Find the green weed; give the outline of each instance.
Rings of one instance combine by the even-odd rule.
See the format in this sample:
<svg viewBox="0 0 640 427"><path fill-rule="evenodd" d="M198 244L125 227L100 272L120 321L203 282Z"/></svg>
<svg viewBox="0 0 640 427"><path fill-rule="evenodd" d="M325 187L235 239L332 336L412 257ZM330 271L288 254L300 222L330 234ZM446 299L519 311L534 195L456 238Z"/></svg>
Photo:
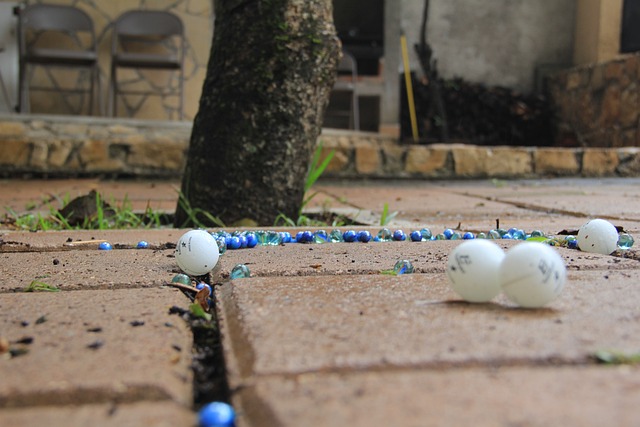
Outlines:
<svg viewBox="0 0 640 427"><path fill-rule="evenodd" d="M394 213L389 213L389 208L388 203L385 203L383 209L380 220L380 226L385 226L389 224L398 214L398 212L396 211L392 212Z"/></svg>
<svg viewBox="0 0 640 427"><path fill-rule="evenodd" d="M327 156L321 162L321 157L323 145L321 141L314 152L307 175L305 180L304 189L305 196L299 210L297 218L293 219L281 213L275 219L275 226L287 226L291 227L302 226L324 226L328 224L322 221L313 219L303 214L303 210L319 192L308 194L310 190L324 172L335 154L335 150L331 150Z"/></svg>
<svg viewBox="0 0 640 427"><path fill-rule="evenodd" d="M111 204L106 209L101 196L96 194L96 210L94 215L85 217L81 224L71 224L68 217L64 216L52 202L57 201L56 205L66 206L70 199L69 194L62 198L56 197L46 203L47 213L38 212L34 213L19 214L11 208L5 207L5 217L0 223L15 229L29 231L42 231L84 229L98 230L121 229L160 228L169 222L166 214L153 210L150 206L146 207L144 213L140 214L134 211L127 195L119 206L112 200Z"/></svg>
<svg viewBox="0 0 640 427"><path fill-rule="evenodd" d="M205 228L211 224L214 224L219 227L224 228L225 224L217 217L211 214L211 213L200 208L196 208L192 207L189 201L181 191L178 191L178 203L181 209L186 213L187 217L183 223L177 228L183 228L190 226L200 228Z"/></svg>

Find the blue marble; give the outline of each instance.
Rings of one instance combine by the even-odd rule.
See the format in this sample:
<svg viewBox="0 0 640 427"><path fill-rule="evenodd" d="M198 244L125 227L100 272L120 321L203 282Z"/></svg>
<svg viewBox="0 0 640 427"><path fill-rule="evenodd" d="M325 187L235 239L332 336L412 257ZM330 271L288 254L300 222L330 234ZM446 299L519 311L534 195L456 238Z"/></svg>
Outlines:
<svg viewBox="0 0 640 427"><path fill-rule="evenodd" d="M317 230L313 235L313 241L316 243L326 243L329 241L329 237L326 231L324 230Z"/></svg>
<svg viewBox="0 0 640 427"><path fill-rule="evenodd" d="M400 260L395 263L393 270L396 275L409 274L413 273L414 272L414 268L412 264L409 260Z"/></svg>
<svg viewBox="0 0 640 427"><path fill-rule="evenodd" d="M250 277L250 271L248 267L246 265L242 264L236 264L238 265L234 266L230 273L230 279L235 279L246 278Z"/></svg>
<svg viewBox="0 0 640 427"><path fill-rule="evenodd" d="M202 282L201 282L196 285L196 289L199 291L205 288L207 288L209 292L209 295L212 295L212 290L210 285L206 283Z"/></svg>
<svg viewBox="0 0 640 427"><path fill-rule="evenodd" d="M215 239L218 246L220 256L221 255L225 253L227 249L227 245L226 240L224 237L219 237Z"/></svg>
<svg viewBox="0 0 640 427"><path fill-rule="evenodd" d="M395 230L393 233L393 240L396 241L404 241L406 240L406 236L403 230Z"/></svg>
<svg viewBox="0 0 640 427"><path fill-rule="evenodd" d="M254 248L256 245L257 247L258 242L257 235L256 237L255 233L250 232L245 235L247 242L247 248Z"/></svg>
<svg viewBox="0 0 640 427"><path fill-rule="evenodd" d="M452 229L448 228L444 230L442 234L443 234L446 240L450 239L454 232Z"/></svg>
<svg viewBox="0 0 640 427"><path fill-rule="evenodd" d="M242 243L239 237L240 236L233 236L227 239L226 240L227 244L227 248L228 250L233 249L239 249L242 245Z"/></svg>
<svg viewBox="0 0 640 427"><path fill-rule="evenodd" d="M360 242L366 243L370 241L371 241L372 237L371 233L368 231L364 230L357 233L357 240Z"/></svg>
<svg viewBox="0 0 640 427"><path fill-rule="evenodd" d="M498 230L497 230L494 229L489 231L488 236L489 239L495 239L493 240L501 239L502 237L502 236Z"/></svg>
<svg viewBox="0 0 640 427"><path fill-rule="evenodd" d="M344 242L344 239L343 234L339 229L335 229L330 232L329 237L329 241L333 243L339 243Z"/></svg>
<svg viewBox="0 0 640 427"><path fill-rule="evenodd" d="M378 241L383 242L388 242L393 240L393 236L391 232L388 228L382 228L377 234Z"/></svg>
<svg viewBox="0 0 640 427"><path fill-rule="evenodd" d="M272 246L277 246L281 244L282 242L282 238L280 234L280 233L273 231L267 231L265 235L265 245Z"/></svg>
<svg viewBox="0 0 640 427"><path fill-rule="evenodd" d="M617 245L620 250L627 250L634 246L634 239L630 234L626 233L620 233Z"/></svg>
<svg viewBox="0 0 640 427"><path fill-rule="evenodd" d="M149 247L149 243L143 240L141 241L139 241L136 246L137 249L147 249Z"/></svg>
<svg viewBox="0 0 640 427"><path fill-rule="evenodd" d="M526 240L527 236L525 232L523 230L519 229L515 229L515 231L507 233L511 235L513 239L518 240Z"/></svg>
<svg viewBox="0 0 640 427"><path fill-rule="evenodd" d="M212 402L202 407L198 414L198 419L199 427L232 427L235 422L235 410L229 405L222 402Z"/></svg>
<svg viewBox="0 0 640 427"><path fill-rule="evenodd" d="M173 283L177 283L185 285L191 285L191 279L188 275L181 273L179 273L172 278L171 282Z"/></svg>
<svg viewBox="0 0 640 427"><path fill-rule="evenodd" d="M357 236L355 231L351 230L350 230L343 232L343 240L346 242L354 242L357 240Z"/></svg>
<svg viewBox="0 0 640 427"><path fill-rule="evenodd" d="M564 240L566 243L568 248L573 249L577 249L578 247L578 241L576 237L577 236L570 235L566 235L568 236L565 236Z"/></svg>
<svg viewBox="0 0 640 427"><path fill-rule="evenodd" d="M238 236L231 236L227 241L227 249L236 250L234 249L239 249L241 246L241 242Z"/></svg>
<svg viewBox="0 0 640 427"><path fill-rule="evenodd" d="M303 231L302 234L302 240L298 240L300 244L301 243L309 243L313 241L313 233L310 231Z"/></svg>
<svg viewBox="0 0 640 427"><path fill-rule="evenodd" d="M423 240L423 237L420 231L416 230L415 230L410 233L410 237L411 241L415 242L419 242Z"/></svg>
<svg viewBox="0 0 640 427"><path fill-rule="evenodd" d="M476 238L472 232L465 232L462 237L465 240L471 240Z"/></svg>
<svg viewBox="0 0 640 427"><path fill-rule="evenodd" d="M106 251L111 250L113 249L112 245L108 242L101 242L98 247L99 250L104 250Z"/></svg>
<svg viewBox="0 0 640 427"><path fill-rule="evenodd" d="M285 231L280 233L282 243L290 243L292 239L292 237L290 233Z"/></svg>
<svg viewBox="0 0 640 427"><path fill-rule="evenodd" d="M533 230L531 233L531 237L543 237L545 236L543 232L539 230Z"/></svg>

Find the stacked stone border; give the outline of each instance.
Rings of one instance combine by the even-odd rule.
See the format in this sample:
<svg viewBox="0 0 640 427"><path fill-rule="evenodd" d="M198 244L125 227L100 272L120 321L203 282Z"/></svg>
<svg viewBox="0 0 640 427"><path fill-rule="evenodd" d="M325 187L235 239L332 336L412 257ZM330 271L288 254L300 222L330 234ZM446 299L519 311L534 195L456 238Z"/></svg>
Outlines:
<svg viewBox="0 0 640 427"><path fill-rule="evenodd" d="M548 92L555 114L558 145L569 146L609 147L639 146L640 141L640 85L638 81L640 74L640 54L623 55L607 62L576 67L555 73L546 80Z"/></svg>
<svg viewBox="0 0 640 427"><path fill-rule="evenodd" d="M191 129L191 122L116 120L88 117L0 115L0 174L6 177L21 176L27 174L56 177L99 176L139 177L144 178L159 177L178 178L183 170ZM458 143L423 145L399 144L395 138L378 134L350 132L326 129L319 138L325 155L334 150L334 156L325 173L325 177L342 178L411 178L415 179L524 178L567 176L604 177L640 177L640 147L600 148L568 148L487 146L477 146Z"/></svg>

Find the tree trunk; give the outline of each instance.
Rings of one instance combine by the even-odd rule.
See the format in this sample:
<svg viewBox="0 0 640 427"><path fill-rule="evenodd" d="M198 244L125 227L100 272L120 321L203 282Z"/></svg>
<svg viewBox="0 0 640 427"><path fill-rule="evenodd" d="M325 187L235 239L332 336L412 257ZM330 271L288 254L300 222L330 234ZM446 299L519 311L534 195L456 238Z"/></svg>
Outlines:
<svg viewBox="0 0 640 427"><path fill-rule="evenodd" d="M340 46L333 23L331 0L215 0L216 20L212 47L198 113L195 118L181 191L188 204L179 203L176 210L175 227L194 226L189 221L189 212L207 211L229 225L248 219L265 226L272 225L279 214L296 219L304 196L304 183L313 150L321 130L324 113L335 78Z"/></svg>

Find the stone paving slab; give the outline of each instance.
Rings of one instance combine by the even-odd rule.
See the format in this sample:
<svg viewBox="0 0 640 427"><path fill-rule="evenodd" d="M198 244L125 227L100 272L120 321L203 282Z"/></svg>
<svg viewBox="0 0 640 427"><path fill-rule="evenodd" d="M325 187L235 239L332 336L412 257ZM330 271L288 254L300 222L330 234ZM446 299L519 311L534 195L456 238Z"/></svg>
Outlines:
<svg viewBox="0 0 640 427"><path fill-rule="evenodd" d="M234 403L241 409L238 419L238 427L305 426L323 427L344 426L356 427L399 426L413 427L432 426L476 426L480 427L511 426L543 427L550 426L640 426L640 412L636 410L640 395L640 368L627 366L614 368L589 366L585 367L545 366L541 367L478 368L439 371L426 369L394 370L307 374L294 376L261 378L252 385L239 390Z"/></svg>
<svg viewBox="0 0 640 427"><path fill-rule="evenodd" d="M565 363L585 363L594 351L612 349L633 352L640 348L640 337L630 332L637 320L640 295L636 291L640 271L621 271L571 271L563 295L546 308L534 310L517 309L502 296L490 304L469 304L462 302L450 288L444 274L420 274L397 276L359 276L291 278L284 277L276 281L266 278L234 280L218 289L221 325L231 387L241 386L255 376L400 367L449 367L477 365L545 364L555 360Z"/></svg>
<svg viewBox="0 0 640 427"><path fill-rule="evenodd" d="M180 271L175 261L174 250L157 251L151 250L84 250L78 251L13 253L0 253L0 275L4 278L0 283L0 292L12 290L23 290L35 279L64 290L95 289L113 289L139 287L155 287L168 283L174 275Z"/></svg>
<svg viewBox="0 0 640 427"><path fill-rule="evenodd" d="M164 211L173 211L177 203L180 185L180 181L154 180L121 180L113 181L90 178L82 179L22 180L18 181L9 179L0 180L0 194L2 194L2 204L0 204L0 212L4 213L5 208L9 208L19 213L30 211L43 212L49 212L49 206L60 208L59 202L88 194L92 190L99 191L108 203L119 205L126 198L130 203L133 209L143 210L149 207L155 210Z"/></svg>
<svg viewBox="0 0 640 427"><path fill-rule="evenodd" d="M151 249L164 248L175 244L182 234L188 230L166 228L168 229L130 230L78 230L56 231L43 231L35 232L0 230L0 252L59 251L63 250L76 251L87 249L96 250L100 240L105 240L114 245L120 245L125 247L134 248L139 241L143 240L149 243ZM87 242L85 245L76 242Z"/></svg>
<svg viewBox="0 0 640 427"><path fill-rule="evenodd" d="M48 406L28 408L4 409L0 412L0 425L10 427L41 427L45 425L49 427L93 427L97 426L112 427L190 427L196 424L194 413L189 408L173 402L137 402L139 403L73 405L52 407Z"/></svg>
<svg viewBox="0 0 640 427"><path fill-rule="evenodd" d="M169 308L174 305L185 306L189 301L178 289L168 288L76 291L52 293L28 293L0 294L0 335L19 348L27 349L28 353L17 357L0 359L0 407L26 407L44 405L58 405L171 400L184 405L191 405L192 386L190 369L192 338L188 325L179 317L169 314ZM25 338L33 339L33 343L20 345L14 343Z"/></svg>
<svg viewBox="0 0 640 427"><path fill-rule="evenodd" d="M449 288L444 273L447 255L459 242L292 245L226 252L213 279L223 284L233 264L249 264L253 278L232 281L218 288L225 355L240 425L469 425L638 425L634 402L638 402L638 366L607 368L594 365L589 355L605 348L637 353L640 343L636 334L640 302L636 290L640 272L635 249L629 259L558 249L569 266L569 284L561 297L543 310L520 310L501 296L489 305L464 304ZM171 305L186 307L189 301L178 290L162 286L178 271L171 247L186 230L167 229L127 231L74 231L50 233L17 233L0 230L0 335L13 341L31 336L35 339L26 355L0 361L0 425L43 425L81 425L90 417L99 425L182 425L192 425L190 363L191 333L180 318L166 314ZM338 189L332 195L335 206L379 212L387 201L391 211L401 211L389 228L428 226L438 232L447 226L486 232L499 217L502 225L553 232L580 226L587 219L579 210L613 217L613 222L633 232L640 229L633 183L568 182L484 182L324 185ZM97 187L145 205L147 200L176 204L170 186L101 184ZM378 274L402 257L412 260L419 274L394 277ZM60 286L65 292L29 294L16 292L37 278ZM112 251L98 251L94 246L70 248L63 246L69 240L104 239L118 247ZM139 240L147 240L154 250L130 250ZM85 181L76 189L83 195L95 185ZM0 197L17 193L15 181ZM94 350L86 347L100 338L105 344ZM34 325L40 314L47 314L47 323ZM54 194L65 194L65 183L60 182ZM499 241L504 249L516 242ZM100 325L102 332L88 331Z"/></svg>
<svg viewBox="0 0 640 427"><path fill-rule="evenodd" d="M463 241L413 242L348 243L326 244L290 244L274 247L263 247L246 250L227 251L220 261L221 268L220 273L224 278L236 263L246 264L250 269L253 276L284 276L311 275L315 276L338 275L378 274L382 271L392 269L396 261L403 259L410 260L418 273L444 272L449 253ZM591 254L559 247L558 250L570 270L582 270L605 269L615 270L640 268L640 263L633 258L637 252L634 250L628 253L629 258ZM518 244L518 241L500 240L495 242L505 250Z"/></svg>
<svg viewBox="0 0 640 427"><path fill-rule="evenodd" d="M410 260L418 273L445 272L447 256L462 241L407 242L316 244L289 244L273 247L261 247L225 252L213 273L213 280L218 282L225 281L234 266L241 263L249 267L253 276L308 276L375 274L391 269L397 260L404 259ZM170 282L173 276L181 271L175 262L174 249L155 250L149 249L115 249L108 251L85 249L86 250L0 253L0 292L23 290L35 279L64 290L95 289L115 289L137 287L156 287ZM634 259L583 253L579 251L558 248L569 269L578 270L601 269L615 270L640 268L640 263ZM500 240L495 242L506 250L515 245L515 241ZM109 232L104 232L103 236L116 243Z"/></svg>
<svg viewBox="0 0 640 427"><path fill-rule="evenodd" d="M616 219L616 224L637 230L631 226L640 219L640 198L634 193L634 184L639 180L549 180L505 181L497 186L488 181L427 182L401 181L378 183L359 182L354 184L323 184L318 187L322 194L330 195L337 200L347 200L351 205L381 212L386 202L390 212L399 211L398 220L435 226L453 227L461 220L465 229L485 231L495 226L495 219L499 218L507 228L513 226L528 229L548 227L549 218L560 224L561 228L543 231L554 233L568 226L578 228L589 217L603 217ZM331 203L320 196L316 202ZM568 224L563 219L572 221Z"/></svg>
<svg viewBox="0 0 640 427"><path fill-rule="evenodd" d="M459 194L467 196L479 194L494 201L530 209L554 209L591 217L597 216L636 221L640 220L640 195L637 191L638 179L615 180L611 179L576 179L572 180L547 180L507 181L504 185L497 187L486 186L476 192L472 189L466 189L462 186L451 190Z"/></svg>

